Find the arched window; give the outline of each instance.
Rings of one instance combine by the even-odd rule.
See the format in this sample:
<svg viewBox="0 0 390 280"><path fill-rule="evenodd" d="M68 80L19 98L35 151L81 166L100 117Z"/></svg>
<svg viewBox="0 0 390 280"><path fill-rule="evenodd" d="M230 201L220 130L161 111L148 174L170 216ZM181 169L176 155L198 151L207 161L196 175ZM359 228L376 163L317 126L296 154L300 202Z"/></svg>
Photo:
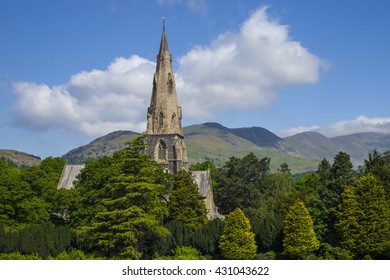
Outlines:
<svg viewBox="0 0 390 280"><path fill-rule="evenodd" d="M166 144L163 140L159 140L157 143L155 153L156 160L159 162L166 162L167 160L167 148Z"/></svg>

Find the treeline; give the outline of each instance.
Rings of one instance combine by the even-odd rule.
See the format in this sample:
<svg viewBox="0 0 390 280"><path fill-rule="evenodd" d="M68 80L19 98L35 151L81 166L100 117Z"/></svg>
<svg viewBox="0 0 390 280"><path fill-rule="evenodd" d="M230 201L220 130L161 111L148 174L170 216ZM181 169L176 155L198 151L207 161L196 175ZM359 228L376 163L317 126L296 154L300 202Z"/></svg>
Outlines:
<svg viewBox="0 0 390 280"><path fill-rule="evenodd" d="M87 162L72 190L56 188L64 163L62 158L49 158L42 161L41 165L20 170L0 160L0 258L5 259L390 259L390 155L372 151L361 168L354 170L348 154L341 152L335 155L333 162L322 160L317 171L295 180L287 164L282 164L277 172L270 172L270 158L259 159L253 153L241 158L232 157L219 169L211 161L193 165L190 170L211 170L215 202L225 219L208 221L206 217L207 210L189 172L181 171L174 176L163 172L162 167L143 153L145 147L142 137L128 143L126 148L111 156Z"/></svg>

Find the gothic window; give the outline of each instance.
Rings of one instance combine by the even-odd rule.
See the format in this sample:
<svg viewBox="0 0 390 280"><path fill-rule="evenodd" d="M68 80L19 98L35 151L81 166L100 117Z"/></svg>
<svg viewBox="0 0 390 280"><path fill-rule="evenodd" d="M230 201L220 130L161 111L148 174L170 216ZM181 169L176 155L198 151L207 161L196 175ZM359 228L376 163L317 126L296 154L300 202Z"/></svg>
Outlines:
<svg viewBox="0 0 390 280"><path fill-rule="evenodd" d="M166 144L163 140L159 140L156 147L156 157L157 161L162 162L166 162L167 160L167 148Z"/></svg>

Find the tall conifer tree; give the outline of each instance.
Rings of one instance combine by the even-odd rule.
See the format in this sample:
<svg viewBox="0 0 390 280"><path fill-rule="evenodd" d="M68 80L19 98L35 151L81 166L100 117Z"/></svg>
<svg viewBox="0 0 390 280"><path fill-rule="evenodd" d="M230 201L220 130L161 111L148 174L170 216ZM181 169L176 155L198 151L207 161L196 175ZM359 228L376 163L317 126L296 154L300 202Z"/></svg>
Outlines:
<svg viewBox="0 0 390 280"><path fill-rule="evenodd" d="M243 259L253 259L256 255L257 250L257 246L255 240L255 234L252 232L251 227L249 220L241 209L237 207L237 209L230 213L226 216L225 225L223 233L220 238L219 243L219 247L223 256L227 259L233 259L238 260Z"/></svg>
<svg viewBox="0 0 390 280"><path fill-rule="evenodd" d="M390 253L390 210L383 186L380 183L378 179L371 174L368 174L360 179L356 187L347 187L344 191L342 196L343 200L339 207L338 216L339 219L336 225L336 227L342 239L340 245L354 254L361 257L368 255L375 257L386 255Z"/></svg>
<svg viewBox="0 0 390 280"><path fill-rule="evenodd" d="M285 253L294 257L303 258L315 251L319 249L320 243L317 238L314 231L312 218L311 217L303 202L299 198L296 203L290 207L286 217L284 221L283 234L284 232L283 245Z"/></svg>
<svg viewBox="0 0 390 280"><path fill-rule="evenodd" d="M207 223L207 210L204 202L204 198L199 194L198 187L194 182L191 174L181 169L175 176L174 182L174 186L170 194L168 205L170 217L174 220L181 222L187 226L190 229L194 230Z"/></svg>

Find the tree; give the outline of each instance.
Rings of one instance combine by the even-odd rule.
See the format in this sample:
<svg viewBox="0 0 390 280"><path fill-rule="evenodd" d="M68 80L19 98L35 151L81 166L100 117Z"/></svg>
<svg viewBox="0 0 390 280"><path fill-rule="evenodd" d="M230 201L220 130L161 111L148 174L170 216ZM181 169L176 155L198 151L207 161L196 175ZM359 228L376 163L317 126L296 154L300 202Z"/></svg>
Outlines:
<svg viewBox="0 0 390 280"><path fill-rule="evenodd" d="M258 208L251 208L245 209L245 213L248 217L250 219L253 230L256 235L256 241L260 248L265 251L276 250L280 250L282 246L281 238L283 225L283 220L289 208L295 201L295 197L292 193L292 186L293 180L290 173L277 172L267 176L268 185L261 196Z"/></svg>
<svg viewBox="0 0 390 280"><path fill-rule="evenodd" d="M360 179L356 187L349 187L344 190L342 203L339 207L338 216L339 219L336 225L336 227L342 239L340 244L344 248L361 257L368 255L372 257L382 256L388 254L390 249L390 208L383 187L378 179L371 174L367 174Z"/></svg>
<svg viewBox="0 0 390 280"><path fill-rule="evenodd" d="M186 246L181 246L183 247L176 247L174 257L171 259L176 260L205 260L205 256L204 258L199 251L195 248Z"/></svg>
<svg viewBox="0 0 390 280"><path fill-rule="evenodd" d="M76 187L84 199L81 203L80 210L73 215L79 215L80 224L76 226L76 233L80 244L84 244L85 249L98 254L103 257L113 259L137 259L149 254L153 244L159 237L169 234L168 230L162 225L162 221L167 215L167 207L163 196L168 193L169 181L169 174L164 173L161 166L150 159L148 155L143 153L144 143L142 138L138 138L129 143L128 147L115 154L112 159L103 159L99 164L87 164ZM92 216L85 215L85 211L92 214ZM93 206L100 211L92 211ZM98 183L94 190L94 182ZM105 171L105 165L110 172ZM96 181L99 177L102 181Z"/></svg>
<svg viewBox="0 0 390 280"><path fill-rule="evenodd" d="M227 259L238 260L252 259L256 256L257 248L255 240L255 235L251 230L251 226L249 220L241 209L237 207L237 209L230 213L226 216L225 225L223 233L220 238L219 243L219 247L223 256Z"/></svg>
<svg viewBox="0 0 390 280"><path fill-rule="evenodd" d="M207 223L207 210L204 202L204 198L199 193L198 186L194 182L191 174L183 170L181 170L175 175L173 188L170 194L168 204L169 213L171 219L176 220L181 222L185 225L190 229L194 230L198 228Z"/></svg>
<svg viewBox="0 0 390 280"><path fill-rule="evenodd" d="M336 220L337 207L341 202L341 194L345 187L352 185L356 182L356 173L353 169L352 163L348 154L344 152L340 152L335 155L333 163L328 171L326 171L326 164L323 164L324 170L320 176L323 187L319 191L319 195L322 202L326 208L326 231L324 236L324 241L334 246L339 242L339 238L334 227Z"/></svg>
<svg viewBox="0 0 390 280"><path fill-rule="evenodd" d="M311 217L303 202L298 199L296 203L290 207L289 212L288 212L284 221L283 234L284 234L283 243L284 251L289 255L299 258L303 258L307 256L311 253L319 249L320 244L315 234L313 226L313 222Z"/></svg>
<svg viewBox="0 0 390 280"><path fill-rule="evenodd" d="M285 174L290 174L291 176L291 169L290 169L288 164L285 162L283 162L278 169L278 172Z"/></svg>
<svg viewBox="0 0 390 280"><path fill-rule="evenodd" d="M386 195L388 200L390 200L390 152L388 151L383 154L381 154L375 149L371 154L371 151L368 155L368 159L365 160L364 169L364 173L365 175L369 173L373 174L375 176L379 179L380 179L385 189Z"/></svg>
<svg viewBox="0 0 390 280"><path fill-rule="evenodd" d="M341 238L341 242L340 243L341 247L346 249L354 254L358 251L359 241L360 236L363 231L362 224L358 221L362 215L361 210L358 204L358 200L355 187L350 186L345 188L342 194L342 202L339 206L337 215L338 221L335 226Z"/></svg>
<svg viewBox="0 0 390 280"><path fill-rule="evenodd" d="M248 208L259 208L259 199L267 184L266 177L269 170L270 159L266 157L262 159L258 159L253 153L251 153L241 159L233 157L217 172L217 187L214 188L214 195L218 209L221 214L226 214L231 212L237 208L247 209Z"/></svg>

